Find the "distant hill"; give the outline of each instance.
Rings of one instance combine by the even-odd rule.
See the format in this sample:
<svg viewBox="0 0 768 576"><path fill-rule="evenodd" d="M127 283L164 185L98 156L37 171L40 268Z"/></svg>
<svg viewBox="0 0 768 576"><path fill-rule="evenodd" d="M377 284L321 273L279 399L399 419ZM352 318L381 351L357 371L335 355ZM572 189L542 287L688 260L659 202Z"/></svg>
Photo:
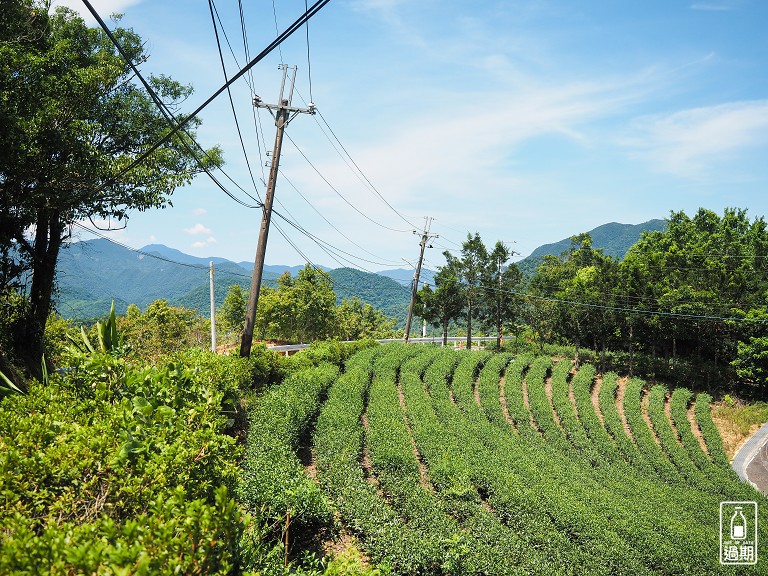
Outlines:
<svg viewBox="0 0 768 576"><path fill-rule="evenodd" d="M592 244L594 248L602 249L605 255L621 260L631 246L639 240L643 232L650 231L662 231L666 229L666 220L654 219L637 225L616 223L610 223L599 226L589 232L592 238ZM569 249L571 242L569 237L558 242L541 246L537 248L527 257L517 263L522 272L528 276L533 275L547 254L558 256Z"/></svg>
<svg viewBox="0 0 768 576"><path fill-rule="evenodd" d="M395 269L393 270L386 270L377 272L377 274L390 278L394 280L403 286L410 287L413 280L414 273L414 269ZM432 284L435 272L426 268L422 268L420 272L420 278L419 282L420 286L424 283Z"/></svg>
<svg viewBox="0 0 768 576"><path fill-rule="evenodd" d="M333 280L338 304L344 298L351 298L356 297L380 310L387 316L397 318L399 326L404 326L410 300L410 290L392 279L377 274L373 274L350 268L342 268L329 271L329 274Z"/></svg>
<svg viewBox="0 0 768 576"><path fill-rule="evenodd" d="M57 268L57 289L56 304L58 312L65 317L84 320L101 317L107 313L113 300L118 314L124 314L129 304L135 304L143 309L154 300L165 298L172 304L199 310L206 315L210 306L209 285L209 262L213 260L215 271L215 300L217 307L222 304L230 285L237 283L248 292L253 263L238 264L218 257L199 258L162 245L150 245L134 252L102 238L69 244L61 253ZM331 272L338 299L356 297L404 323L409 300L409 290L389 278L357 270L342 269ZM286 270L295 275L302 266L265 266L264 284L274 286L278 277Z"/></svg>

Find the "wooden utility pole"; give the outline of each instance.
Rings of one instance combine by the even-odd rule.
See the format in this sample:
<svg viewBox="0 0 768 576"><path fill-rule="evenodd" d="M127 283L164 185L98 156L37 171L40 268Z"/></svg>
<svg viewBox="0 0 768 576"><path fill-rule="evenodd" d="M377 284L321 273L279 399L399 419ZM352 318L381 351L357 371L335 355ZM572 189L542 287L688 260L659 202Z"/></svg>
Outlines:
<svg viewBox="0 0 768 576"><path fill-rule="evenodd" d="M419 279L424 253L427 243L430 239L440 237L437 235L429 235L429 231L432 219L431 217L425 217L425 228L422 234L422 238L420 244L420 256L415 271L412 287L409 309L405 327L404 342L408 344L414 306L418 288ZM415 230L413 234L418 234Z"/></svg>
<svg viewBox="0 0 768 576"><path fill-rule="evenodd" d="M258 95L253 98L254 106L268 109L275 119L275 123L277 128L267 189L264 204L260 231L252 277L244 329L242 335L240 350L240 357L248 357L251 350L256 311L262 280L263 269L275 190L278 172L284 130L288 123L299 113L315 114L315 108L311 101L308 108L297 108L291 106L297 68L296 66L290 67L292 74L287 98L284 98L285 87L289 66L280 64L283 74L278 105L264 103Z"/></svg>

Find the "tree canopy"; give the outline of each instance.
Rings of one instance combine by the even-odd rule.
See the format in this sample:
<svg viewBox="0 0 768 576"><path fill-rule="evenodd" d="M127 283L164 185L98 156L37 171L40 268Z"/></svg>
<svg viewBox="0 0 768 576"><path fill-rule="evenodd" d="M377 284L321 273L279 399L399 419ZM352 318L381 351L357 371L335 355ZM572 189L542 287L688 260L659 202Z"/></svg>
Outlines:
<svg viewBox="0 0 768 576"><path fill-rule="evenodd" d="M84 218L99 218L124 226L130 212L169 206L174 189L189 182L205 165L216 166L222 162L217 147L197 155L192 153L188 135L175 136L129 172L124 169L169 131L169 124L104 31L87 27L81 18L65 7L48 14L48 3L38 0L9 0L3 3L0 31L0 219L0 287L5 295L14 290L29 290L20 322L10 328L13 349L29 367L39 366L44 325L50 310L58 251L71 234L71 224ZM162 75L147 80L156 94L181 120L180 106L193 90ZM112 32L129 59L139 65L148 58L141 38L131 30L118 27ZM190 122L192 129L200 122L196 119Z"/></svg>

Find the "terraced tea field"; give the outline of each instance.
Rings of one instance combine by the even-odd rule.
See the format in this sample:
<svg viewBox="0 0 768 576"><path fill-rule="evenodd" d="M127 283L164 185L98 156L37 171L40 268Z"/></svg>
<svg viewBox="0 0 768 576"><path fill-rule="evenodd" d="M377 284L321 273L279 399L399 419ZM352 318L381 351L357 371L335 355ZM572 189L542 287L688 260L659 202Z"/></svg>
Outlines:
<svg viewBox="0 0 768 576"><path fill-rule="evenodd" d="M259 404L261 428L251 425L246 490L255 506L279 502L278 508L294 510L295 521L308 526L326 522L334 510L373 564L387 567L395 574L707 575L711 574L768 574L768 552L760 553L757 566L720 566L719 507L721 501L757 501L759 513L759 541L768 542L768 500L732 472L709 411L710 396L677 389L670 395L661 384L649 388L639 379L620 380L615 374L596 375L592 365L575 370L569 360L388 344L360 352L350 359L341 375L321 366L276 387ZM312 479L297 454L308 426L319 410L311 441Z"/></svg>

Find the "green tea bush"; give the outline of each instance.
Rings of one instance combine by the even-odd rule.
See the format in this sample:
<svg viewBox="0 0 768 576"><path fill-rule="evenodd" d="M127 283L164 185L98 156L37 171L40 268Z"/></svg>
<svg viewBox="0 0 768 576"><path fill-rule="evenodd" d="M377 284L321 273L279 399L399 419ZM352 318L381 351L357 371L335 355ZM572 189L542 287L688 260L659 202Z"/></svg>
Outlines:
<svg viewBox="0 0 768 576"><path fill-rule="evenodd" d="M123 360L105 352L83 355L78 363L62 375L52 374L49 384L31 383L28 395L5 398L0 406L0 565L0 574L124 574L237 574L241 568L239 542L246 523L230 493L240 475L236 463L240 452L233 438L225 434L228 419L220 413L223 393L198 373L179 363L141 369L127 367Z"/></svg>

